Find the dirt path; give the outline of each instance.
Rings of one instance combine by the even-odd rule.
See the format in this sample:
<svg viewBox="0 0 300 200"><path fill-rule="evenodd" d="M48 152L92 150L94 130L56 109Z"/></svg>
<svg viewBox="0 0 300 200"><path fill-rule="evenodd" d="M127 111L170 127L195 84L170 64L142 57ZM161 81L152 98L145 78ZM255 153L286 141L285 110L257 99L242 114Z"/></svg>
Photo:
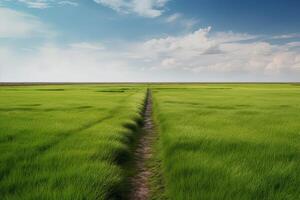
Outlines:
<svg viewBox="0 0 300 200"><path fill-rule="evenodd" d="M132 178L132 193L129 200L146 200L150 198L149 180L151 175L151 171L147 167L146 161L151 158L152 154L151 147L153 143L154 139L154 130L152 118L152 99L151 92L148 88L147 94L146 105L144 113L144 121L142 130L142 134L139 140L135 153L135 160L137 171L136 175Z"/></svg>

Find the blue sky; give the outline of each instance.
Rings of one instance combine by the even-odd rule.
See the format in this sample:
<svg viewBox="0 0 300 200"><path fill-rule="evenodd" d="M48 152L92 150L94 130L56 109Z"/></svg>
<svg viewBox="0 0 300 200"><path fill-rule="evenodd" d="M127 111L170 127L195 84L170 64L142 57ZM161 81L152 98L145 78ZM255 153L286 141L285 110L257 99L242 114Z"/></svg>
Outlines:
<svg viewBox="0 0 300 200"><path fill-rule="evenodd" d="M0 0L0 81L156 81L300 81L300 1L294 0L188 0L36 0Z"/></svg>

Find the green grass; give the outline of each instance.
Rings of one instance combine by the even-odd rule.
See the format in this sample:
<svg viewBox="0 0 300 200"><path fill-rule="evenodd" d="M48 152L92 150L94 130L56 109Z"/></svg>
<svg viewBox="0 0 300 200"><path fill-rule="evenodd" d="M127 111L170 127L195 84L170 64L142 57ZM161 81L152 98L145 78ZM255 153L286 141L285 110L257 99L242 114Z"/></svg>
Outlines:
<svg viewBox="0 0 300 200"><path fill-rule="evenodd" d="M271 200L282 199L299 199L300 195L300 86L291 84L199 84L181 85L152 85L155 104L155 117L159 125L163 167L167 195L173 200L225 199L231 200L254 199L267 199Z"/></svg>
<svg viewBox="0 0 300 200"><path fill-rule="evenodd" d="M140 118L140 112L145 96L145 90L142 86L128 85L52 85L48 86L4 86L0 87L0 199L7 199L109 199L120 199L125 190L127 172L125 167L130 155L130 144L134 136L132 130Z"/></svg>
<svg viewBox="0 0 300 200"><path fill-rule="evenodd" d="M153 84L148 86L152 88L154 102L153 106L155 122L159 140L154 145L154 156L147 164L154 173L151 182L153 196L155 200L168 198L174 200L225 199L231 200L256 199L278 200L283 199L300 199L300 88L298 84ZM146 86L134 84L97 84L93 85L0 86L0 199L14 200L27 199L124 199L129 189L128 176L135 172L131 162L132 150L136 144L138 123L141 119L141 109L144 102Z"/></svg>

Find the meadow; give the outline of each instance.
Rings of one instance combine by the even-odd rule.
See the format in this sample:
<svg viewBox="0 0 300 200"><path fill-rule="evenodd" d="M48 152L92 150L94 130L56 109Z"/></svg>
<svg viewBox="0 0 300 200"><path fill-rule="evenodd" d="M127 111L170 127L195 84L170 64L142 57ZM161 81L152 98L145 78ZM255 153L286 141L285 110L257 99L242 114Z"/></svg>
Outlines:
<svg viewBox="0 0 300 200"><path fill-rule="evenodd" d="M153 86L154 110L156 122L159 126L160 138L159 150L161 154L163 172L165 179L165 188L167 196L173 200L225 199L231 200L254 199L267 199L272 200L286 199L295 200L300 198L300 84L201 84L179 85L165 85Z"/></svg>
<svg viewBox="0 0 300 200"><path fill-rule="evenodd" d="M130 148L133 138L134 128L140 119L140 112L142 108L145 96L145 91L142 87L115 85L51 85L47 86L0 86L0 199L91 199L120 199L126 189L126 177L128 173L125 166L130 157Z"/></svg>
<svg viewBox="0 0 300 200"><path fill-rule="evenodd" d="M152 117L155 124L156 141L152 146L154 156L147 165L152 173L151 185L152 199L189 200L231 199L242 200L259 199L274 200L285 199L295 200L300 198L300 84L294 84L89 84L83 85L68 85L0 86L0 200L40 199L126 199L131 187L129 180L134 174L133 154L143 118L141 113L144 107L147 88L152 91L153 110Z"/></svg>

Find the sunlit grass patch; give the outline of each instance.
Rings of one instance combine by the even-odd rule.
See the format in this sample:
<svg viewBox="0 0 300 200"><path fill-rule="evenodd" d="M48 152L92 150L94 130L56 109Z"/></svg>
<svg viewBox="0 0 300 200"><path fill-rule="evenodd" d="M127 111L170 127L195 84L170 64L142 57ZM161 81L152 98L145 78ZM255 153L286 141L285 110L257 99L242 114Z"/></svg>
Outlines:
<svg viewBox="0 0 300 200"><path fill-rule="evenodd" d="M108 93L94 93L95 89L107 90L107 86L95 85L67 85L65 86L38 86L0 87L0 193L1 198L8 199L96 199L123 198L125 193L127 172L124 165L130 158L130 139L135 132L127 128L127 124L136 124L145 96L145 90L141 85L133 90L127 90L123 93L114 93L113 97ZM114 86L109 89L116 91L123 90L124 86Z"/></svg>
<svg viewBox="0 0 300 200"><path fill-rule="evenodd" d="M185 88L173 90L178 85L171 85L168 91L168 85L154 85L155 113L160 129L161 148L163 156L163 169L166 185L166 192L170 199L176 200L191 199L238 199L298 199L300 195L300 166L300 100L300 91L297 87L286 84L274 84L270 85L264 84L221 84L201 85L193 84L185 85Z"/></svg>

